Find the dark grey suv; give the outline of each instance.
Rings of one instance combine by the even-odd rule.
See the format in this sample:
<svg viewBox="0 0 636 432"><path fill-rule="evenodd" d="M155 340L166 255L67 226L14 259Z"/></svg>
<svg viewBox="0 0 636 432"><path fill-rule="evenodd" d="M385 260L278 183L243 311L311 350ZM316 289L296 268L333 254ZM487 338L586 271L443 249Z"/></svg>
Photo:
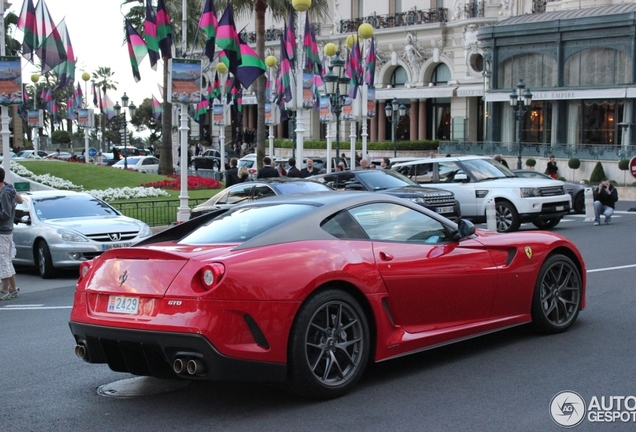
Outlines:
<svg viewBox="0 0 636 432"><path fill-rule="evenodd" d="M441 189L424 187L404 176L391 170L365 169L361 170L351 170L336 172L309 177L310 180L321 182L336 190L360 190L385 193L412 201L452 220L457 220L461 215L460 206L453 193L449 191Z"/></svg>

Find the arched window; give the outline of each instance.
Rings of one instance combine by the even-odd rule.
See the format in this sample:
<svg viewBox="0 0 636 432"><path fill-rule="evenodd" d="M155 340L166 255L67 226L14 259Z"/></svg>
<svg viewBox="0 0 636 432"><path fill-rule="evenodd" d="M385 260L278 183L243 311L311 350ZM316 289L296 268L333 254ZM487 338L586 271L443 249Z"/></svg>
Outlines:
<svg viewBox="0 0 636 432"><path fill-rule="evenodd" d="M557 64L554 58L546 55L535 53L519 54L508 59L499 65L498 70L498 76L497 89L514 89L521 78L529 89L555 87L557 84Z"/></svg>
<svg viewBox="0 0 636 432"><path fill-rule="evenodd" d="M605 48L594 48L581 51L569 57L565 63L564 74L564 82L565 86L611 85L617 84L626 84L630 83L632 72L632 61L629 55L621 51Z"/></svg>
<svg viewBox="0 0 636 432"><path fill-rule="evenodd" d="M430 81L436 85L441 84L446 84L451 78L451 73L449 68L445 63L441 63L434 70Z"/></svg>
<svg viewBox="0 0 636 432"><path fill-rule="evenodd" d="M405 84L407 80L407 73L404 68L403 68L399 65L393 72L390 79L390 83L393 88L404 87Z"/></svg>

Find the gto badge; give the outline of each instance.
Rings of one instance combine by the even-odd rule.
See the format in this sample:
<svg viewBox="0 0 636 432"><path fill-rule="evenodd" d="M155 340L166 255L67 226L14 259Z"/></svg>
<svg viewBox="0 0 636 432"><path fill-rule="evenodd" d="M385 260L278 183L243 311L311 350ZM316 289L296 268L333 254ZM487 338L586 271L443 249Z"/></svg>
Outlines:
<svg viewBox="0 0 636 432"><path fill-rule="evenodd" d="M528 259L531 259L532 255L532 249L528 246L524 247L525 253Z"/></svg>
<svg viewBox="0 0 636 432"><path fill-rule="evenodd" d="M119 283L120 288L127 279L128 275L128 274L127 270L126 270L119 276L118 280L119 282Z"/></svg>
<svg viewBox="0 0 636 432"><path fill-rule="evenodd" d="M170 300L169 302L168 300L168 305L171 306L180 306L182 305L182 301Z"/></svg>

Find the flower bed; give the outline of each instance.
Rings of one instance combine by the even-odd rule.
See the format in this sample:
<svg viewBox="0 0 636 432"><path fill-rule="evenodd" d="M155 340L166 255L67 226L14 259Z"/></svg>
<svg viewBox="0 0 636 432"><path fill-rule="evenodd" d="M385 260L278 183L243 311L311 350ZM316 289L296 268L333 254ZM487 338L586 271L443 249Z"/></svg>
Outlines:
<svg viewBox="0 0 636 432"><path fill-rule="evenodd" d="M222 184L218 180L210 178L198 176L187 176L187 190L197 190L218 189L222 187ZM169 175L170 179L161 181L142 184L143 187L151 187L172 190L180 190L180 185L181 183L179 175L173 174L174 175Z"/></svg>

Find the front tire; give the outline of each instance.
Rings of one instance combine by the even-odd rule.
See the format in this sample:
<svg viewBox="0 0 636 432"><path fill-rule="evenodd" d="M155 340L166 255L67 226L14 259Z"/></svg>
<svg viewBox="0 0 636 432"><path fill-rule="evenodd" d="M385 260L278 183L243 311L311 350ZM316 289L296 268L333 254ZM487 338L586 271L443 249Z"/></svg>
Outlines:
<svg viewBox="0 0 636 432"><path fill-rule="evenodd" d="M43 279L47 279L54 278L57 274L57 270L53 265L50 250L47 243L43 240L38 243L36 249L36 255L38 270L40 275Z"/></svg>
<svg viewBox="0 0 636 432"><path fill-rule="evenodd" d="M582 279L578 268L571 259L564 255L556 254L549 257L542 266L537 279L532 304L532 321L534 328L540 332L552 334L566 331L575 321L579 313L582 297Z"/></svg>
<svg viewBox="0 0 636 432"><path fill-rule="evenodd" d="M556 218L544 219L539 219L533 222L533 223L536 227L540 229L545 230L553 228L559 224L562 218L563 217L554 217Z"/></svg>
<svg viewBox="0 0 636 432"><path fill-rule="evenodd" d="M505 201L497 201L495 205L496 213L496 220L497 232L506 233L516 231L520 228L520 219L516 208L509 201Z"/></svg>
<svg viewBox="0 0 636 432"><path fill-rule="evenodd" d="M355 385L362 375L369 357L370 345L369 326L364 312L356 299L347 293L336 289L327 289L308 299L301 308L295 320L290 337L288 354L290 375L289 388L294 392L305 397L317 399L328 399L338 397L346 393Z"/></svg>

